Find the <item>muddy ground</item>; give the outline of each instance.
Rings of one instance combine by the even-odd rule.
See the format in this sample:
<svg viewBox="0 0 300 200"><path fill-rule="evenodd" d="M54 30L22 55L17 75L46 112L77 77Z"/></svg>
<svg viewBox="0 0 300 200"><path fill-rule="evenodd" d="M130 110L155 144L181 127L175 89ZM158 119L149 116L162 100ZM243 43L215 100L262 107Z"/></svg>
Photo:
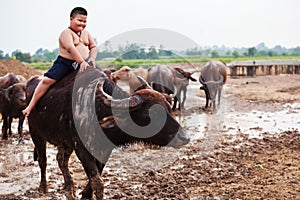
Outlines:
<svg viewBox="0 0 300 200"><path fill-rule="evenodd" d="M103 172L103 179L105 183L105 199L300 199L300 137L299 133L300 125L300 75L279 75L277 76L263 76L247 78L229 79L224 89L221 106L218 112L213 114L210 109L204 109L205 102L203 90L199 91L200 83L192 83L188 88L188 94L185 111L175 111L174 116L181 124L193 139L189 144L180 149L151 147L140 144L136 144L129 147L116 149L111 156ZM48 144L48 163L47 170L49 193L43 194L38 192L38 187L40 176L38 163L33 161L33 145L27 132L29 128L25 125L25 140L19 144L16 133L6 141L0 141L0 199L66 199L63 189L63 179L56 162L56 149ZM69 165L75 182L77 199L80 199L80 192L86 184L87 179L81 166L75 155L72 155Z"/></svg>

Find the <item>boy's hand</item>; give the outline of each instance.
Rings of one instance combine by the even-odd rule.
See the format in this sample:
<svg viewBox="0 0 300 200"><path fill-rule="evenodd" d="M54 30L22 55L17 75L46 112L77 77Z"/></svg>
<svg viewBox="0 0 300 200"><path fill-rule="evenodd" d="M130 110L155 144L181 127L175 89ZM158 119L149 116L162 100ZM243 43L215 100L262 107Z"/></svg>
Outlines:
<svg viewBox="0 0 300 200"><path fill-rule="evenodd" d="M87 61L89 65L95 68L96 66L95 60L93 59L88 59L88 61Z"/></svg>
<svg viewBox="0 0 300 200"><path fill-rule="evenodd" d="M86 70L89 66L89 64L85 61L83 61L80 65L79 73L80 72L82 72Z"/></svg>

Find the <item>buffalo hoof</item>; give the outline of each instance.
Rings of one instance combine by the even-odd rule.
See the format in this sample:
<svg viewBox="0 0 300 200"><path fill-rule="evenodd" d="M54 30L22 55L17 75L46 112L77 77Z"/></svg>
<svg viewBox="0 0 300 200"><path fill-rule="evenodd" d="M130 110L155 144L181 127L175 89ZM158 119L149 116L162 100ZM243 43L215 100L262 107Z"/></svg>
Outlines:
<svg viewBox="0 0 300 200"><path fill-rule="evenodd" d="M82 195L81 199L91 199L93 196L93 191L89 182L81 193L80 191L80 195Z"/></svg>
<svg viewBox="0 0 300 200"><path fill-rule="evenodd" d="M2 136L3 141L4 140L7 140L8 139L8 135L6 134Z"/></svg>
<svg viewBox="0 0 300 200"><path fill-rule="evenodd" d="M39 192L43 193L47 193L48 191L47 184L43 184L41 183L38 190L39 190Z"/></svg>
<svg viewBox="0 0 300 200"><path fill-rule="evenodd" d="M63 189L67 191L74 191L74 185L72 180L71 182L67 183L66 182Z"/></svg>
<svg viewBox="0 0 300 200"><path fill-rule="evenodd" d="M101 177L100 177L96 175L97 176L92 177L91 180L91 186L93 191L95 191L96 199L99 200L103 200L104 189L104 185L102 180Z"/></svg>
<svg viewBox="0 0 300 200"><path fill-rule="evenodd" d="M67 199L70 200L75 200L75 198L76 200L75 195L73 191L65 191L64 193Z"/></svg>
<svg viewBox="0 0 300 200"><path fill-rule="evenodd" d="M24 138L22 134L20 137L19 135L18 142L20 144L24 144Z"/></svg>

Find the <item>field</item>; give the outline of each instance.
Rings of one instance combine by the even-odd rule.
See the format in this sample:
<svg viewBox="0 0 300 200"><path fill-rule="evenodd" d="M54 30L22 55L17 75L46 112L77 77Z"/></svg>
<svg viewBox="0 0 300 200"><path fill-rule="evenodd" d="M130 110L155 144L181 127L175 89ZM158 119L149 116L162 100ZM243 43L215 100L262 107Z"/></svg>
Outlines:
<svg viewBox="0 0 300 200"><path fill-rule="evenodd" d="M200 82L195 82L188 86L188 95L185 110L173 112L174 116L189 134L192 140L189 144L180 149L151 147L140 144L136 144L129 147L116 149L111 156L103 172L103 179L105 183L105 199L228 199L300 199L300 154L300 117L300 75L279 75L277 76L260 76L249 78L229 79L225 86L219 111L213 115L210 109L204 109L205 102L203 90L199 90ZM52 145L48 145L48 164L47 168L49 189L47 194L38 193L38 187L40 176L38 163L33 161L33 146L28 133L22 143L18 143L16 132L13 137L6 141L0 141L0 199L66 199L63 189L63 178L56 162L56 150ZM76 196L80 199L80 192L87 183L87 179L81 166L75 155L71 156L70 166L76 187ZM194 78L198 78L199 74L194 74ZM29 127L24 127L26 134Z"/></svg>

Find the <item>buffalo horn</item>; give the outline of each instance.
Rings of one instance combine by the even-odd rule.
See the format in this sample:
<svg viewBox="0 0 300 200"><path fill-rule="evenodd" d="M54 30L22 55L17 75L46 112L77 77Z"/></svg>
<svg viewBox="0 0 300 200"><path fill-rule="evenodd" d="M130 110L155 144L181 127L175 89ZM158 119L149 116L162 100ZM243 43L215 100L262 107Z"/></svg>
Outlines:
<svg viewBox="0 0 300 200"><path fill-rule="evenodd" d="M204 81L202 76L201 75L199 80L202 85L206 85L208 84Z"/></svg>
<svg viewBox="0 0 300 200"><path fill-rule="evenodd" d="M137 78L142 85L145 86L145 89L152 89L152 88L146 80L140 76L137 76Z"/></svg>
<svg viewBox="0 0 300 200"><path fill-rule="evenodd" d="M174 98L177 94L177 88L174 84L174 93L169 95L171 96L169 97Z"/></svg>
<svg viewBox="0 0 300 200"><path fill-rule="evenodd" d="M132 109L138 106L143 102L141 97L138 95L134 95L127 98L121 99L115 99L110 95L106 93L103 89L104 81L100 83L99 84L99 88L102 93L106 98L106 99L110 101L110 106L113 106L113 108L118 109Z"/></svg>
<svg viewBox="0 0 300 200"><path fill-rule="evenodd" d="M191 72L190 71L190 75L191 75L197 72L200 72L200 70L195 70Z"/></svg>

